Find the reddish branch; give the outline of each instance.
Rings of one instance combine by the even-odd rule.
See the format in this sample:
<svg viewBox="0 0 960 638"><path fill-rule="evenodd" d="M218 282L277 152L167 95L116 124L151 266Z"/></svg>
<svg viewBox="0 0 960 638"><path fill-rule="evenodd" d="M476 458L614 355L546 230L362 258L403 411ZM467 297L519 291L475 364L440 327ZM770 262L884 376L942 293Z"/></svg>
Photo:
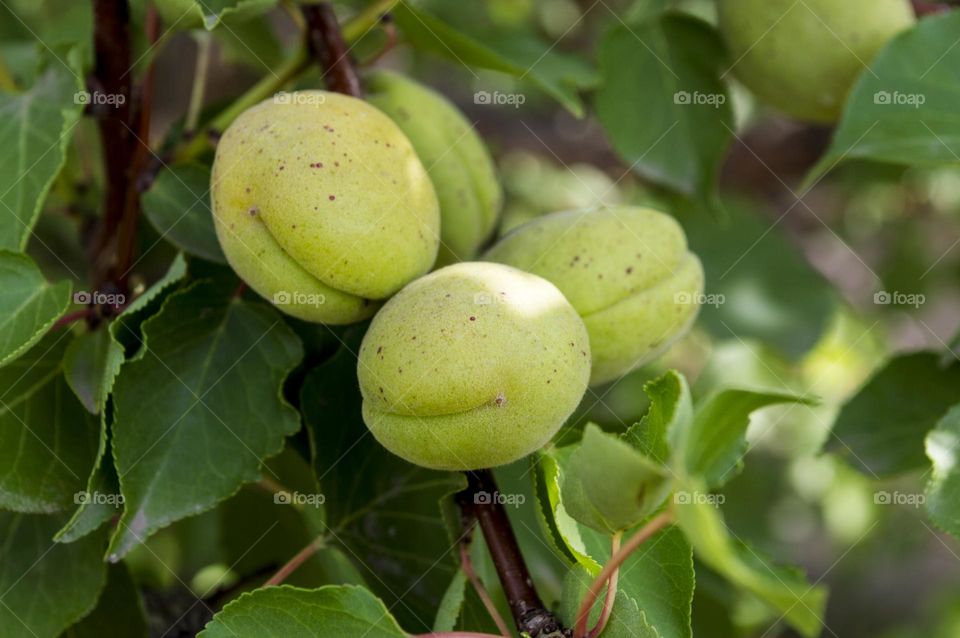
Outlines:
<svg viewBox="0 0 960 638"><path fill-rule="evenodd" d="M467 473L468 488L457 496L461 510L476 517L485 539L517 627L521 634L526 633L532 638L563 632L562 628L551 612L546 609L536 590L503 505L497 498L499 492L491 470L479 470Z"/></svg>
<svg viewBox="0 0 960 638"><path fill-rule="evenodd" d="M349 53L334 12L329 2L302 5L302 10L307 26L307 37L311 52L317 59L322 67L325 84L330 90L362 99L363 94L359 78L349 57Z"/></svg>
<svg viewBox="0 0 960 638"><path fill-rule="evenodd" d="M94 16L94 73L89 85L91 97L89 110L99 121L105 176L104 210L99 234L92 255L96 261L99 285L106 277L111 264L105 262L105 250L111 243L127 207L127 193L133 152L131 119L132 99L132 76L129 72L131 62L130 25L129 6L127 0L93 0Z"/></svg>
<svg viewBox="0 0 960 638"><path fill-rule="evenodd" d="M595 638L595 633L587 631L587 626L590 612L603 589L619 570L621 566L637 548L663 528L674 521L673 513L668 510L658 515L652 519L623 545L605 564L601 572L591 584L581 604L576 617L576 622L573 634L573 638ZM598 626L598 633L603 630L603 626Z"/></svg>
<svg viewBox="0 0 960 638"><path fill-rule="evenodd" d="M954 8L953 6L945 2L935 2L920 0L913 0L913 7L918 17L945 12Z"/></svg>
<svg viewBox="0 0 960 638"><path fill-rule="evenodd" d="M280 585L295 571L304 563L314 555L317 551L323 547L324 543L322 538L317 538L299 552L284 565L269 579L264 583L263 587Z"/></svg>
<svg viewBox="0 0 960 638"><path fill-rule="evenodd" d="M141 81L137 97L135 118L136 134L133 140L134 149L132 155L129 177L126 187L126 197L123 217L119 223L117 246L117 257L111 273L113 279L121 289L127 289L126 283L133 261L137 226L140 210L140 196L141 190L138 183L151 155L149 144L150 124L154 82L154 65L151 61ZM148 43L151 47L156 44L160 34L160 21L158 12L154 6L150 5L147 11L145 28Z"/></svg>

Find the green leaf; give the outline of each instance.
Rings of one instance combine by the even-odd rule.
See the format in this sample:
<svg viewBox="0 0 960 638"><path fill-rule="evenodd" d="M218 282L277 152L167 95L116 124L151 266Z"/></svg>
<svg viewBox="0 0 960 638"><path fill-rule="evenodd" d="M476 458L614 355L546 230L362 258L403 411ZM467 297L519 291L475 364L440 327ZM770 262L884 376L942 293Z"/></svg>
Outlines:
<svg viewBox="0 0 960 638"><path fill-rule="evenodd" d="M826 330L837 305L836 293L828 282L813 269L796 247L767 216L752 206L734 201L724 201L727 219L720 223L711 223L703 216L685 225L691 248L700 258L709 277L709 285L698 321L719 339L756 339L795 359L799 359L816 345Z"/></svg>
<svg viewBox="0 0 960 638"><path fill-rule="evenodd" d="M30 258L26 255L0 250L0 366L4 365L24 352L40 339L69 306L71 286L67 281L49 285L43 275Z"/></svg>
<svg viewBox="0 0 960 638"><path fill-rule="evenodd" d="M769 565L754 551L735 542L731 537L719 510L706 499L696 498L677 501L675 507L678 523L691 543L698 558L738 587L754 595L770 607L804 637L813 638L819 635L822 627L827 593L823 586L811 585L795 571ZM681 486L687 494L706 494L706 484L692 481Z"/></svg>
<svg viewBox="0 0 960 638"><path fill-rule="evenodd" d="M0 156L0 248L19 251L24 249L53 181L64 165L67 149L82 109L82 100L75 99L82 86L79 78L61 64L52 64L28 91L16 94L0 93L0 146L4 151Z"/></svg>
<svg viewBox="0 0 960 638"><path fill-rule="evenodd" d="M0 626L4 638L56 638L65 629L94 608L106 580L106 568L102 561L104 535L91 536L70 546L55 543L50 539L63 522L63 516L17 514L0 511L0 590L3 602L0 606Z"/></svg>
<svg viewBox="0 0 960 638"><path fill-rule="evenodd" d="M870 379L842 408L836 420L828 449L844 456L859 470L876 478L918 469L926 465L923 444L924 438L951 406L960 401L960 363L944 364L938 354L933 352L918 352L895 357Z"/></svg>
<svg viewBox="0 0 960 638"><path fill-rule="evenodd" d="M295 411L282 399L281 384L303 355L299 341L274 310L264 305L247 303L211 283L201 282L168 296L160 312L143 322L144 354L124 364L114 386L113 454L126 509L110 545L110 559L114 562L156 530L186 516L197 514L235 493L244 482L259 480L261 461L281 451L285 437L300 428Z"/></svg>
<svg viewBox="0 0 960 638"><path fill-rule="evenodd" d="M632 26L618 22L600 42L599 64L602 81L596 95L597 115L614 149L633 171L685 195L703 200L713 197L720 163L732 136L733 116L725 86L719 78L724 49L717 34L710 25L691 16L673 13Z"/></svg>
<svg viewBox="0 0 960 638"><path fill-rule="evenodd" d="M278 638L315 638L322 628L322 635L340 638L407 638L407 634L398 625L383 602L364 588L353 586L329 586L311 590L285 586L263 588L244 594L224 607L197 637L200 638L263 638L266 632Z"/></svg>
<svg viewBox="0 0 960 638"><path fill-rule="evenodd" d="M269 492L260 484L247 485L237 494L217 508L219 545L222 550L221 560L241 577L254 577L267 571L273 571L318 537L323 527L323 504L316 498L308 501L304 498L321 494L310 465L289 445L282 453L268 461L264 474L267 479L283 486L283 491ZM329 584L364 584L364 580L346 556L335 546L322 547L284 581L296 586L313 587Z"/></svg>
<svg viewBox="0 0 960 638"><path fill-rule="evenodd" d="M71 543L95 531L102 525L119 514L123 506L119 484L111 453L110 443L107 437L106 415L101 415L101 447L94 466L90 473L82 498L75 499L79 506L72 516L53 538L58 542Z"/></svg>
<svg viewBox="0 0 960 638"><path fill-rule="evenodd" d="M693 410L689 388L683 375L673 369L660 377L647 382L643 387L650 400L650 407L640 421L629 428L623 436L624 440L659 464L666 464L670 456L668 433L683 427L693 418Z"/></svg>
<svg viewBox="0 0 960 638"><path fill-rule="evenodd" d="M926 436L926 453L933 465L933 474L926 490L926 508L929 516L937 526L960 539L960 468L956 459L960 451L960 405L956 405L938 422L937 427Z"/></svg>
<svg viewBox="0 0 960 638"><path fill-rule="evenodd" d="M117 635L118 628L122 627L124 638L147 638L147 625L142 601L136 584L131 577L125 563L108 565L106 586L103 590L95 609L63 634L62 638L102 638Z"/></svg>
<svg viewBox="0 0 960 638"><path fill-rule="evenodd" d="M948 12L943 15L921 19L916 26L893 39L870 65L870 71L862 73L847 101L844 112L829 149L807 178L807 185L814 182L841 161L851 159L864 159L901 165L923 165L956 164L960 148L960 122L956 109L956 95L960 88L960 79L955 72L960 62L960 51L954 46L960 26L960 13Z"/></svg>
<svg viewBox="0 0 960 638"><path fill-rule="evenodd" d="M455 629L466 599L466 590L468 583L466 573L459 569L454 575L438 606L432 629L433 633L449 632Z"/></svg>
<svg viewBox="0 0 960 638"><path fill-rule="evenodd" d="M615 435L606 433L594 424L588 424L581 442L571 454L562 485L562 497L566 510L575 520L600 531L615 532L634 526L661 505L671 486L664 468L641 453Z"/></svg>
<svg viewBox="0 0 960 638"><path fill-rule="evenodd" d="M210 169L206 166L192 163L163 170L143 197L142 204L146 216L162 237L187 253L218 263L227 263L216 236L209 201Z"/></svg>
<svg viewBox="0 0 960 638"><path fill-rule="evenodd" d="M690 638L691 606L694 590L694 571L691 546L677 527L671 527L661 531L645 543L645 547L628 558L621 570L620 586L626 594L635 600L650 624L662 638ZM558 485L563 479L563 473L574 445L541 454L537 467L537 482L551 487L545 493L538 490L538 509L545 520L548 539L558 546L563 555L580 564L595 576L610 556L611 536L578 523L567 514Z"/></svg>
<svg viewBox="0 0 960 638"><path fill-rule="evenodd" d="M96 330L78 335L69 343L64 356L64 374L69 385L77 397L91 414L98 414L105 403L110 389L107 384L112 381L112 375L108 375L107 370L111 363L111 350L112 338L108 330Z"/></svg>
<svg viewBox="0 0 960 638"><path fill-rule="evenodd" d="M199 28L204 28L209 31L219 27L226 19L237 20L244 20L263 14L276 5L277 0L157 0L156 4L157 8L165 22L181 30Z"/></svg>
<svg viewBox="0 0 960 638"><path fill-rule="evenodd" d="M73 502L91 468L96 453L98 434L96 419L89 414L71 392L62 374L62 361L69 334L65 331L48 335L28 352L0 370L0 480L0 507L22 512L51 512L63 509Z"/></svg>
<svg viewBox="0 0 960 638"><path fill-rule="evenodd" d="M376 441L362 421L360 393L356 375L356 350L361 332L353 331L342 348L327 362L311 371L304 383L300 396L302 413L317 442L317 472L326 500L327 540L350 556L375 593L382 597L404 627L415 633L425 633L431 630L438 603L446 591L456 569L456 546L448 537L438 503L451 493L464 489L466 481L462 474L433 471L415 466L391 454Z"/></svg>
<svg viewBox="0 0 960 638"><path fill-rule="evenodd" d="M677 461L676 466L681 475L702 478L709 489L718 487L733 477L742 464L742 458L746 451L745 437L751 413L761 408L776 404L791 403L810 405L813 401L796 395L736 389L727 389L715 393L697 406L694 417L687 425L671 431L671 441Z"/></svg>
<svg viewBox="0 0 960 638"><path fill-rule="evenodd" d="M645 614L639 608L637 602L626 594L623 589L618 589L612 611L604 631L600 634L600 638L663 638L659 632L648 624ZM565 577L559 615L567 627L574 626L581 602L595 576L581 565L574 565ZM600 614L601 603L597 602L589 617L588 627L594 627Z"/></svg>
<svg viewBox="0 0 960 638"><path fill-rule="evenodd" d="M581 61L553 50L551 44L525 39L475 39L434 16L421 11L407 2L401 2L391 11L394 19L404 34L415 46L468 67L488 69L527 79L556 100L575 116L582 117L585 111L577 89L593 84L593 72Z"/></svg>
<svg viewBox="0 0 960 638"><path fill-rule="evenodd" d="M96 460L87 482L86 491L88 495L117 495L121 492L108 440L108 426L107 401L115 380L125 359L125 353L121 335L139 346L141 342L139 326L144 316L157 309L163 293L186 274L186 263L181 255L177 255L165 275L140 296L128 305L124 310L107 328L96 333L94 338L108 341L104 352L97 350L86 383L91 387L96 387L95 395L97 399L96 408L100 415L100 441ZM108 499L86 499L63 528L54 538L60 542L72 542L93 531L117 514L118 506ZM69 377L77 374L75 368L72 374L68 363L67 378L76 393L79 382Z"/></svg>

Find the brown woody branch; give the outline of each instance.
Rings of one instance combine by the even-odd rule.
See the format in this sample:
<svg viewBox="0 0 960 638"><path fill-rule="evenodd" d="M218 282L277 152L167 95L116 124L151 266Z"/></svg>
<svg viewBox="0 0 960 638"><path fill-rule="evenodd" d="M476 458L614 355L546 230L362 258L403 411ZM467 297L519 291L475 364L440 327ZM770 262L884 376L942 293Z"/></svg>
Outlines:
<svg viewBox="0 0 960 638"><path fill-rule="evenodd" d="M470 516L476 517L483 534L517 627L521 634L526 634L533 638L568 635L566 631L551 612L546 609L536 590L503 505L496 496L500 493L491 470L479 470L467 473L468 488L457 495L457 501L465 517Z"/></svg>
<svg viewBox="0 0 960 638"><path fill-rule="evenodd" d="M98 286L106 280L113 265L106 249L115 241L115 236L127 205L127 195L133 151L132 138L132 76L129 72L131 60L130 19L129 3L125 0L93 0L94 18L94 71L88 87L92 96L90 112L99 120L105 182L102 221L92 254Z"/></svg>
<svg viewBox="0 0 960 638"><path fill-rule="evenodd" d="M956 7L946 2L935 2L920 0L913 0L912 4L918 17L946 12Z"/></svg>
<svg viewBox="0 0 960 638"><path fill-rule="evenodd" d="M319 62L323 71L323 78L327 87L332 91L360 98L364 97L358 76L350 59L348 50L335 14L330 4L325 1L314 4L306 4L301 7L307 26L307 38L311 52Z"/></svg>

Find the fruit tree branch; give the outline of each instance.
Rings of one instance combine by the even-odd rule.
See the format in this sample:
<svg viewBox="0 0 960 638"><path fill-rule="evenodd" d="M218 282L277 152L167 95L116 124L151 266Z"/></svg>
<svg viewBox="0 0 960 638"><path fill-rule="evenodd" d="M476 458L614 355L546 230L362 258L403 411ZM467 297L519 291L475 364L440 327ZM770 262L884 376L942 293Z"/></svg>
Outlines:
<svg viewBox="0 0 960 638"><path fill-rule="evenodd" d="M475 516L482 531L517 627L521 634L527 634L532 638L544 637L551 635L562 634L563 630L556 618L545 607L536 590L503 505L498 498L499 492L491 470L478 470L466 473L468 484L467 489L457 495L457 500L465 516Z"/></svg>
<svg viewBox="0 0 960 638"><path fill-rule="evenodd" d="M912 4L918 17L940 13L948 11L956 7L946 2L936 2L921 0L913 0Z"/></svg>
<svg viewBox="0 0 960 638"><path fill-rule="evenodd" d="M99 121L105 180L102 222L92 255L98 275L98 284L103 282L112 265L104 251L113 241L127 204L127 186L130 180L130 168L133 151L131 118L132 102L132 76L129 72L131 61L130 20L129 6L127 0L93 0L94 25L93 29L94 51L94 72L89 84L89 110Z"/></svg>
<svg viewBox="0 0 960 638"><path fill-rule="evenodd" d="M358 76L349 58L349 52L335 14L330 4L326 2L315 3L301 6L307 25L307 38L311 51L319 62L323 70L323 79L330 90L362 99L363 93Z"/></svg>
<svg viewBox="0 0 960 638"><path fill-rule="evenodd" d="M149 142L154 83L154 63L151 61L140 82L134 112L130 117L136 132L131 141L132 148L123 213L118 229L116 260L111 275L112 280L117 283L120 289L126 291L126 282L134 262L138 219L141 211L139 181L151 155ZM152 3L147 10L145 22L146 39L152 48L160 38L160 17L156 8Z"/></svg>

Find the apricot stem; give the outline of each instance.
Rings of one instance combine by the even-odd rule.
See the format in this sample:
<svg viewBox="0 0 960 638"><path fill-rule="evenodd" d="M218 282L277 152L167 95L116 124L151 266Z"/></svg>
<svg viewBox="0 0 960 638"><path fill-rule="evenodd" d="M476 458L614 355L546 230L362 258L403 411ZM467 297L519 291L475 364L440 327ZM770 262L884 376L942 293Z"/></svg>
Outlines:
<svg viewBox="0 0 960 638"><path fill-rule="evenodd" d="M322 78L329 90L359 98L363 98L363 93L358 76L350 59L349 52L332 6L327 1L314 4L303 4L301 9L307 24L307 41L312 53L318 60L323 72Z"/></svg>
<svg viewBox="0 0 960 638"><path fill-rule="evenodd" d="M674 513L668 510L663 512L652 519L627 541L606 563L598 576L591 584L581 603L576 619L573 638L587 638L588 634L587 625L589 614L605 585L619 569L619 568L637 548L663 528L674 521Z"/></svg>

